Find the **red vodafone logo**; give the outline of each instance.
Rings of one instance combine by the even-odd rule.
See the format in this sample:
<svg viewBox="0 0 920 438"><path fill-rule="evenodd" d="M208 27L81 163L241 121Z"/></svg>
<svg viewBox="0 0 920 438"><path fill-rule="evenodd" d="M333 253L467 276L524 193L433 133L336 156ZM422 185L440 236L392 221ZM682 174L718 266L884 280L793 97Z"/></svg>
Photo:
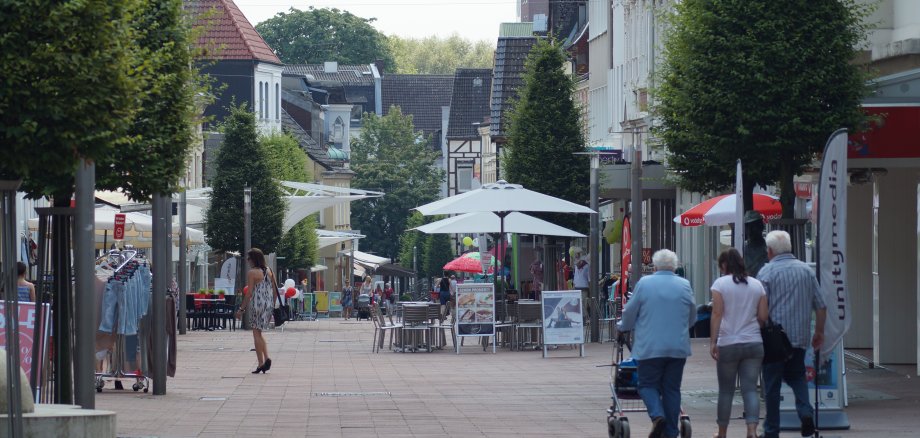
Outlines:
<svg viewBox="0 0 920 438"><path fill-rule="evenodd" d="M682 216L682 224L685 226L695 226L704 225L705 223L705 219L701 217L698 217L692 218L688 216Z"/></svg>
<svg viewBox="0 0 920 438"><path fill-rule="evenodd" d="M113 234L115 240L123 240L124 238L126 217L125 214L116 214L114 221L114 230Z"/></svg>

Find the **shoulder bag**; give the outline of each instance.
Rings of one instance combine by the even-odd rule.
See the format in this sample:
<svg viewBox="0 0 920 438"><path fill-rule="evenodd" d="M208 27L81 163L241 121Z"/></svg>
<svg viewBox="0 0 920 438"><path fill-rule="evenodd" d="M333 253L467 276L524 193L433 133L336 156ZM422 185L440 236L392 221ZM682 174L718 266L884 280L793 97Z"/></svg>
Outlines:
<svg viewBox="0 0 920 438"><path fill-rule="evenodd" d="M290 308L281 296L274 277L273 272L271 275L271 282L277 298L279 302L279 306L273 309L273 316L275 327L281 327L290 317Z"/></svg>
<svg viewBox="0 0 920 438"><path fill-rule="evenodd" d="M763 363L769 363L784 362L792 357L793 353L793 348L781 324L774 323L772 320L768 320L766 324L761 329L764 353Z"/></svg>

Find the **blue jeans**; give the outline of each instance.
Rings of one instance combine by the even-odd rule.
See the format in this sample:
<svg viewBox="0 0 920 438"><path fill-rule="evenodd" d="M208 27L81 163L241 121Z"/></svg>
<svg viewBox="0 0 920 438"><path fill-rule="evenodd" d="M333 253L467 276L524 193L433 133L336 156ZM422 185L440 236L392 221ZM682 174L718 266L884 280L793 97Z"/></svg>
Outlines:
<svg viewBox="0 0 920 438"><path fill-rule="evenodd" d="M664 358L638 359L638 391L646 406L650 418L663 417L665 421L665 436L670 438L679 436L678 421L679 423L681 395L680 391L683 371L687 358Z"/></svg>
<svg viewBox="0 0 920 438"><path fill-rule="evenodd" d="M804 362L805 350L800 348L795 348L793 356L788 361L772 363L763 365L763 375L766 409L766 415L764 423L764 437L769 438L775 438L779 436L780 429L779 414L781 397L780 393L782 381L786 383L792 390L795 397L795 406L799 418L813 417L813 409L809 402L809 393L806 378L806 370Z"/></svg>

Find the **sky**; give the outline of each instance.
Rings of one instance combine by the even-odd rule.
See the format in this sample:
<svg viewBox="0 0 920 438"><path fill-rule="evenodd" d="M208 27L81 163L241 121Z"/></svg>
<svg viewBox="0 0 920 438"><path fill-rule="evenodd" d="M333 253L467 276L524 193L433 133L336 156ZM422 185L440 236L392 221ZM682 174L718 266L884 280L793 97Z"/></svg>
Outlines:
<svg viewBox="0 0 920 438"><path fill-rule="evenodd" d="M283 0L234 0L250 22L255 25L273 16L277 13L286 11L293 7L306 10L310 5L319 8L338 8L364 18L376 18L374 26L388 36L394 34L404 37L421 38L434 35L445 37L454 33L471 40L487 40L494 44L498 36L500 22L517 22L516 0L315 0L298 2Z"/></svg>

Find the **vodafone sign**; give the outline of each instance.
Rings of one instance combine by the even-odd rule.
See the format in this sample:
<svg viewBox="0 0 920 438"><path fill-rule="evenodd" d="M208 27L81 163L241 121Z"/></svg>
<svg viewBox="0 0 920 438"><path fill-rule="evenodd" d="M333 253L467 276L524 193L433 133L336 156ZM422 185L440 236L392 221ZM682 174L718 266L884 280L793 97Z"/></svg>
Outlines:
<svg viewBox="0 0 920 438"><path fill-rule="evenodd" d="M115 215L114 222L114 229L113 234L115 240L123 240L124 238L126 217L124 213L120 213Z"/></svg>

